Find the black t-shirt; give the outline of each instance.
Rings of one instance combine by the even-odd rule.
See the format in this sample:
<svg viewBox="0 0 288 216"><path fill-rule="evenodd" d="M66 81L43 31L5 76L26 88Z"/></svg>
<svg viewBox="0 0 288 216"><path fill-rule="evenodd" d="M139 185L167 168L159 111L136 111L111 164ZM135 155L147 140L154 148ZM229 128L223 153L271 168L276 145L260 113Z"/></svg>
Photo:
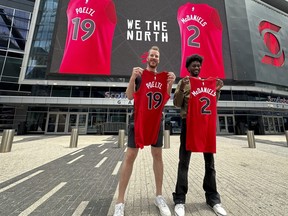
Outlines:
<svg viewBox="0 0 288 216"><path fill-rule="evenodd" d="M138 76L135 80L135 91L136 91L140 88L141 82L142 80L140 76ZM129 123L134 122L134 108L132 111L132 114L129 120Z"/></svg>

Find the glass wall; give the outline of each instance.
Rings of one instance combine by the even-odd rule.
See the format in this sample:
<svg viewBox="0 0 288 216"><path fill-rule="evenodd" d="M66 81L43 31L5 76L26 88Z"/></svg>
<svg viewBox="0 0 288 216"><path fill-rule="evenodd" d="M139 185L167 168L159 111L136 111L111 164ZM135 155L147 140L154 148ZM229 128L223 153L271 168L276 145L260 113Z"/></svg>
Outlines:
<svg viewBox="0 0 288 216"><path fill-rule="evenodd" d="M29 30L31 17L31 13L24 11L3 6L0 3L0 81L5 82L13 83L17 83L18 81L21 66L25 47Z"/></svg>
<svg viewBox="0 0 288 216"><path fill-rule="evenodd" d="M73 97L94 98L117 98L121 99L126 98L126 93L125 95L126 87L101 87L79 86L57 86L59 85L52 86L48 86L36 85L32 87L31 94L33 96L37 96L58 97Z"/></svg>
<svg viewBox="0 0 288 216"><path fill-rule="evenodd" d="M31 13L21 10L8 7L1 5L2 2L0 2L0 95L12 96L17 95L21 95L20 90L20 86L18 82L21 66L29 30L31 18ZM0 104L0 130L13 128L15 116L15 107L8 105L4 104ZM30 93L28 92L23 92L22 96Z"/></svg>
<svg viewBox="0 0 288 216"><path fill-rule="evenodd" d="M15 108L10 106L2 105L0 103L0 131L5 130L3 129L8 129L12 128L13 124L14 117L15 113Z"/></svg>
<svg viewBox="0 0 288 216"><path fill-rule="evenodd" d="M41 0L38 15L39 18L35 27L35 32L29 58L27 71L24 78L35 79L45 79L45 75L47 68L48 54L50 50L51 46L52 39L57 9L59 0Z"/></svg>
<svg viewBox="0 0 288 216"><path fill-rule="evenodd" d="M91 133L102 134L104 133L104 123L106 122L107 118L108 109L106 108L91 108L89 109L88 124L87 133Z"/></svg>

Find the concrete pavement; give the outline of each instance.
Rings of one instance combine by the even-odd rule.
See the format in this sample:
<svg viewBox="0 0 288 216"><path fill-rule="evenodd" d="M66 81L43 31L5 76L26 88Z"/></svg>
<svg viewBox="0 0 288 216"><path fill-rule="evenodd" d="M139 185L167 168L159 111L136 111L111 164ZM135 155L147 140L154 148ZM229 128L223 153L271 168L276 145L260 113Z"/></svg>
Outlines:
<svg viewBox="0 0 288 216"><path fill-rule="evenodd" d="M66 215L95 215L99 216L112 215L117 195L117 187L120 167L125 153L125 148L120 149L117 144L118 136L99 136L79 135L78 148L69 148L70 136L42 136L15 136L11 152L0 154L0 215L51 215L55 216ZM288 215L288 150L285 135L266 136L256 136L256 149L248 148L247 136L217 136L217 152L215 156L215 162L217 174L217 185L223 204L229 215L242 216ZM155 186L150 147L146 147L139 152L126 193L126 200L125 215L160 215L154 204ZM202 183L204 172L204 162L202 154L193 153L190 164L189 177L189 189L186 204L186 215L201 216L212 216L215 214L206 206ZM173 214L173 208L172 194L175 186L178 158L179 136L170 136L170 149L163 149L164 169L163 194Z"/></svg>

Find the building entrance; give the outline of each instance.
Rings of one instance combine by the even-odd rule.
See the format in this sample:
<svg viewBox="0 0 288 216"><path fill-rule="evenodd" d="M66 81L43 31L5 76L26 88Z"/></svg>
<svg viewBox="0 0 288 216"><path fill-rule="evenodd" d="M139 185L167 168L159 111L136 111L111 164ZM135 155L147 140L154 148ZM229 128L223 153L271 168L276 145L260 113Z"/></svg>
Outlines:
<svg viewBox="0 0 288 216"><path fill-rule="evenodd" d="M235 126L234 128L235 123L234 116L232 115L218 115L217 124L217 134L235 134Z"/></svg>
<svg viewBox="0 0 288 216"><path fill-rule="evenodd" d="M56 113L50 112L52 113L48 113L48 121L46 122L45 133L46 134L70 134L73 128L78 128L78 133L81 134L86 134L87 132L88 113Z"/></svg>
<svg viewBox="0 0 288 216"><path fill-rule="evenodd" d="M283 117L275 116L263 116L263 122L265 134L274 134L283 133L284 131L284 126Z"/></svg>

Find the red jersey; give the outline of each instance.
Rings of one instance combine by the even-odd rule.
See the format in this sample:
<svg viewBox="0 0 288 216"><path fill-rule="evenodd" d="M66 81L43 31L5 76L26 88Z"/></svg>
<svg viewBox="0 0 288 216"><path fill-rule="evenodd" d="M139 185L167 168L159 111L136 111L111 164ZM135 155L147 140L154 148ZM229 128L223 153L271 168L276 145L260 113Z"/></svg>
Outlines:
<svg viewBox="0 0 288 216"><path fill-rule="evenodd" d="M194 152L203 152L216 153L216 125L217 109L216 86L216 78L209 78L204 80L198 78L190 77L190 83L191 87L189 99L188 103L188 107L186 121L186 150Z"/></svg>
<svg viewBox="0 0 288 216"><path fill-rule="evenodd" d="M145 146L155 144L157 143L160 127L163 109L170 97L167 91L167 84L168 72L155 73L147 70L144 70L141 77L141 83L139 88L134 94L134 126L135 140L136 146L142 148Z"/></svg>
<svg viewBox="0 0 288 216"><path fill-rule="evenodd" d="M112 40L113 40L115 26L117 21L114 3L110 0L70 0L67 10L67 17L68 23L67 30L66 43L62 61L59 71L60 73L81 74L95 74L110 75L111 71L110 61L111 61Z"/></svg>
<svg viewBox="0 0 288 216"><path fill-rule="evenodd" d="M205 64L201 67L201 77L211 77L225 78L223 59L222 50L222 24L217 10L206 4L199 4L187 3L179 7L177 17L178 22L180 30L181 40L182 57L180 72L180 77L184 77L190 75L185 66L187 57L193 54L198 54L204 57Z"/></svg>

